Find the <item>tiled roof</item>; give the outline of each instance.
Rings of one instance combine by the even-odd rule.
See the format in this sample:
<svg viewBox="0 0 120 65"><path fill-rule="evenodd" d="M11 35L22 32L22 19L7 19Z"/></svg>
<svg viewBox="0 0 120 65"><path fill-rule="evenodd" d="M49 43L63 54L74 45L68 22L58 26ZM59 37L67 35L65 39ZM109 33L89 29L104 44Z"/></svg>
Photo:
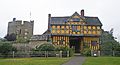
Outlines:
<svg viewBox="0 0 120 65"><path fill-rule="evenodd" d="M79 18L85 18L85 23L86 21L87 25L102 25L102 24L99 19L98 17L93 17L83 16L79 15L76 11L72 16L58 17L51 17L51 25L52 23L57 24L64 24L64 23L69 21L69 19L72 19L74 21L80 21L80 19L78 18L73 18L71 17L76 15L81 17Z"/></svg>
<svg viewBox="0 0 120 65"><path fill-rule="evenodd" d="M68 18L71 18L69 17L51 17L51 23L55 23L58 24L67 22Z"/></svg>
<svg viewBox="0 0 120 65"><path fill-rule="evenodd" d="M99 19L98 17L85 17L86 19L87 24L90 25L102 25L102 24Z"/></svg>

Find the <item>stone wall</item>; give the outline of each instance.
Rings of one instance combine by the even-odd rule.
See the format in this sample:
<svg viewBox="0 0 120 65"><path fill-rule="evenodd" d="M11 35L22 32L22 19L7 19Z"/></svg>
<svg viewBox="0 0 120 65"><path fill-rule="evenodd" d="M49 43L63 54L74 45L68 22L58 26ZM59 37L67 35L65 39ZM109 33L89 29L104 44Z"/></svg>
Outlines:
<svg viewBox="0 0 120 65"><path fill-rule="evenodd" d="M25 51L29 51L36 48L36 46L40 46L41 44L48 43L47 41L41 40L43 41L39 40L34 40L36 41L31 41L28 43L16 43L12 45L18 49L16 50Z"/></svg>

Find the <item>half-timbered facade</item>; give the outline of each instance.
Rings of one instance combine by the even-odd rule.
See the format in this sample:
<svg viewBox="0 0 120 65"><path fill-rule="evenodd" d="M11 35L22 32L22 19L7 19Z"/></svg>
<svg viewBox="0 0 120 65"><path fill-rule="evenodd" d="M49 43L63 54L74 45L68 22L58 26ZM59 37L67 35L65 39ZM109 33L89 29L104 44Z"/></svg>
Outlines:
<svg viewBox="0 0 120 65"><path fill-rule="evenodd" d="M99 19L98 17L84 16L84 10L81 10L80 14L76 12L71 16L59 17L52 17L50 13L48 16L49 17L48 24L48 31L50 31L49 40L53 43L51 44L62 46L67 46L71 48L74 48L75 50L75 52L79 52L85 48L85 46L87 46L92 50L99 50L100 39L101 31L102 24Z"/></svg>

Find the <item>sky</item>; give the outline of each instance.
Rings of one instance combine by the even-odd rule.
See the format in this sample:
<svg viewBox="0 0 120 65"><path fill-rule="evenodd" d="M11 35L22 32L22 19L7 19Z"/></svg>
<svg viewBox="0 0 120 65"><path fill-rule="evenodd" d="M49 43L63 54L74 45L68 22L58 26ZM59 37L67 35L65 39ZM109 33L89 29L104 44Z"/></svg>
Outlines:
<svg viewBox="0 0 120 65"><path fill-rule="evenodd" d="M31 19L34 20L34 34L41 34L47 30L48 20L48 14L51 14L51 16L70 16L75 12L81 13L79 12L81 11L79 10L84 9L85 13L85 16L95 16L99 17L99 18L103 25L102 28L107 31L111 30L111 28L114 28L113 34L115 38L116 36L118 41L119 40L120 41L120 23L120 0L0 0L0 37L4 37L7 33L7 29L8 23L10 20L11 22L13 18L17 18L15 19L20 20L30 21ZM31 13L31 18L30 15L30 11Z"/></svg>

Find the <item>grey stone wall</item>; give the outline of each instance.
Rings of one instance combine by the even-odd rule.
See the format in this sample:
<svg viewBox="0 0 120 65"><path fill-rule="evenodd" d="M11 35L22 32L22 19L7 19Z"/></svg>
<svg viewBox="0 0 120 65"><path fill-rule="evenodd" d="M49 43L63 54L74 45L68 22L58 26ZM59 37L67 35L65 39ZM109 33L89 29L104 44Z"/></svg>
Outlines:
<svg viewBox="0 0 120 65"><path fill-rule="evenodd" d="M31 41L28 43L16 43L12 45L18 49L18 50L23 51L29 51L36 48L36 46L40 46L42 44L47 43L47 41L35 40L37 41Z"/></svg>
<svg viewBox="0 0 120 65"><path fill-rule="evenodd" d="M9 22L8 25L8 33L7 31L8 34L15 33L17 36L17 38L21 38L19 37L26 39L30 39L33 34L34 22L35 21L25 21L13 19L13 21Z"/></svg>

